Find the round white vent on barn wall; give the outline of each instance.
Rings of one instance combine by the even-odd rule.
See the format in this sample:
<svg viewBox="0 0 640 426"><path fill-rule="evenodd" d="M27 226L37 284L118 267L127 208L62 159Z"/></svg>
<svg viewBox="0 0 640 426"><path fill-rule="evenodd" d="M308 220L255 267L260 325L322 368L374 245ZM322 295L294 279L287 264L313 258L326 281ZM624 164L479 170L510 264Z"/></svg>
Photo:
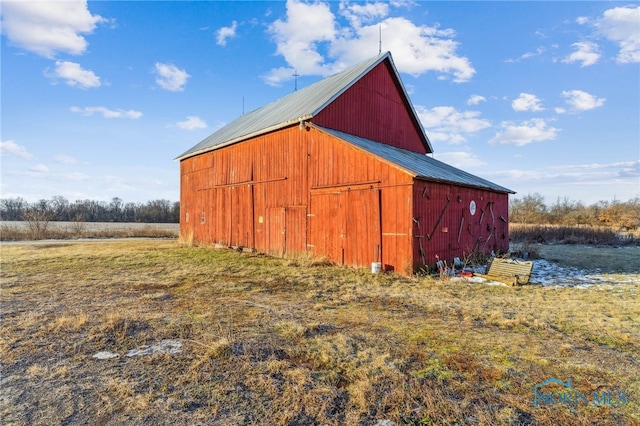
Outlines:
<svg viewBox="0 0 640 426"><path fill-rule="evenodd" d="M476 211L476 204L474 200L473 199L470 203L469 209L472 216L475 215Z"/></svg>

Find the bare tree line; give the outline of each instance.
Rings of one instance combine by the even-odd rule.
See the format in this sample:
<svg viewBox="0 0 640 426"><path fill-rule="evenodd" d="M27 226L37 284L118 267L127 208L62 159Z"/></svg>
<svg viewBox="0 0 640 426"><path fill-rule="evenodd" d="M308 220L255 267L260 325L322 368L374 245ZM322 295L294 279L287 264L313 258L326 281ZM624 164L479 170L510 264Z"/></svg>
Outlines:
<svg viewBox="0 0 640 426"><path fill-rule="evenodd" d="M548 224L568 226L586 225L591 226L606 226L621 231L632 231L640 228L640 197L636 197L625 202L614 199L613 201L600 201L591 205L586 205L578 201L572 201L566 197L562 199L558 198L555 203L547 206L543 196L538 193L525 195L521 198L510 199L509 212L511 223L532 224Z"/></svg>
<svg viewBox="0 0 640 426"><path fill-rule="evenodd" d="M54 196L50 200L42 199L36 202L30 203L20 197L0 199L0 221L35 221L39 222L60 221L91 222L128 222L151 223L179 223L180 203L164 199L152 200L145 203L124 202L121 198L115 197L109 202L93 200L79 200L72 202L61 196Z"/></svg>
<svg viewBox="0 0 640 426"><path fill-rule="evenodd" d="M149 201L145 203L125 202L116 196L110 202L91 200L79 200L72 202L61 196L54 196L50 200L44 199L31 203L20 197L0 199L0 221L17 221L35 219L42 221L124 222L155 223L179 223L180 203L162 199ZM624 202L618 200L602 201L587 206L581 202L570 200L566 197L562 199L558 198L554 204L547 205L542 195L534 193L511 199L509 207L510 222L526 224L551 224L567 226L585 225L592 226L606 226L619 230L631 231L640 228L640 196Z"/></svg>

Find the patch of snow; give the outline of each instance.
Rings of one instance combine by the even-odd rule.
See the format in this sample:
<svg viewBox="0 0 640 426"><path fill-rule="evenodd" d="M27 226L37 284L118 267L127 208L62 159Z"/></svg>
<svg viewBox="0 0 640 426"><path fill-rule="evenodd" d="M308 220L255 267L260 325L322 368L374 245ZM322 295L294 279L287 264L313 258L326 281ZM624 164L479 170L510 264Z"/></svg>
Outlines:
<svg viewBox="0 0 640 426"><path fill-rule="evenodd" d="M507 287L510 286L505 283L497 281L491 280L490 280L485 283L486 285L497 286L503 286Z"/></svg>
<svg viewBox="0 0 640 426"><path fill-rule="evenodd" d="M133 349L128 351L124 356L130 357L151 355L159 353L166 353L171 355L180 353L182 349L182 343L176 340L165 339L161 341L159 345L145 345L138 349Z"/></svg>
<svg viewBox="0 0 640 426"><path fill-rule="evenodd" d="M485 278L477 276L471 277L450 277L450 281L466 282L472 284L484 284L494 286L507 286L507 284L500 282L492 280L488 280Z"/></svg>
<svg viewBox="0 0 640 426"><path fill-rule="evenodd" d="M119 357L119 354L106 351L99 351L91 357L102 360L109 359Z"/></svg>
<svg viewBox="0 0 640 426"><path fill-rule="evenodd" d="M481 277L475 276L471 277L453 277L449 280L454 281L459 281L473 283L483 283L487 281L486 279Z"/></svg>
<svg viewBox="0 0 640 426"><path fill-rule="evenodd" d="M530 280L530 284L536 284L548 287L572 287L578 289L590 289L609 290L614 289L616 285L623 284L640 284L640 274L610 274L602 273L601 269L597 269L593 271L588 271L573 267L566 267L541 259L533 260L532 274ZM475 276L471 277L451 277L451 281L465 282L471 284L481 284L499 286L508 286L507 284L495 281L491 281L481 277ZM476 268L473 272L480 273L485 273L481 268Z"/></svg>
<svg viewBox="0 0 640 426"><path fill-rule="evenodd" d="M640 276L637 274L612 275L602 274L600 271L590 272L574 267L564 267L546 260L540 259L532 261L534 262L530 283L548 286L566 287L568 286L580 289L588 289L595 286L602 289L613 289L613 284L640 283Z"/></svg>

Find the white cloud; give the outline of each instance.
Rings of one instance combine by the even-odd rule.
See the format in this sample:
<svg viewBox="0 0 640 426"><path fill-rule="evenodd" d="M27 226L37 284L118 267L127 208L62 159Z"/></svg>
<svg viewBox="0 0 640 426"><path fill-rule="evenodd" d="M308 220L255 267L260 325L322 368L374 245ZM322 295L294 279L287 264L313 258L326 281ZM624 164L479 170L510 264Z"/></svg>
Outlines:
<svg viewBox="0 0 640 426"><path fill-rule="evenodd" d="M536 112L539 111L543 111L544 109L541 105L541 100L536 96L532 94L524 93L520 93L519 97L512 101L512 106L513 110L518 111L532 111Z"/></svg>
<svg viewBox="0 0 640 426"><path fill-rule="evenodd" d="M59 155L54 156L54 161L59 164L66 165L76 164L77 162L76 158L73 157L68 155L61 154Z"/></svg>
<svg viewBox="0 0 640 426"><path fill-rule="evenodd" d="M621 167L617 175L622 178L627 177L640 177L640 161L634 161L636 162L619 163Z"/></svg>
<svg viewBox="0 0 640 426"><path fill-rule="evenodd" d="M370 23L378 19L388 16L389 12L389 4L380 2L361 4L353 4L343 0L340 4L339 8L341 15L348 19L352 26L356 28L361 27L363 23Z"/></svg>
<svg viewBox="0 0 640 426"><path fill-rule="evenodd" d="M206 122L196 116L187 116L187 119L185 121L177 122L176 126L182 129L187 130L202 129L207 128Z"/></svg>
<svg viewBox="0 0 640 426"><path fill-rule="evenodd" d="M546 47L538 47L535 52L527 52L521 55L519 58L515 59L507 59L506 62L511 63L518 62L521 60L526 59L540 55L546 51Z"/></svg>
<svg viewBox="0 0 640 426"><path fill-rule="evenodd" d="M607 99L602 98L598 98L586 92L579 90L572 90L570 91L564 91L560 94L565 98L565 102L571 107L573 111L585 111L593 109L602 106Z"/></svg>
<svg viewBox="0 0 640 426"><path fill-rule="evenodd" d="M236 23L235 19L230 27L221 27L217 32L217 44L222 46L226 46L227 40L235 37L236 33L237 25L237 21Z"/></svg>
<svg viewBox="0 0 640 426"><path fill-rule="evenodd" d="M292 78L293 74L297 72L294 68L280 67L271 69L270 72L262 77L265 83L271 86L278 86L284 81L290 80Z"/></svg>
<svg viewBox="0 0 640 426"><path fill-rule="evenodd" d="M640 176L640 160L635 161L628 161L609 163L597 163L579 164L555 166L550 166L549 169L566 171L571 170L588 170L611 169L617 170L617 175L634 176ZM577 172L573 171L569 172L574 174ZM585 174L590 172L581 172Z"/></svg>
<svg viewBox="0 0 640 426"><path fill-rule="evenodd" d="M405 8L410 9L413 7L418 5L418 2L411 0L390 0L389 3L393 6L399 8Z"/></svg>
<svg viewBox="0 0 640 426"><path fill-rule="evenodd" d="M545 52L546 50L546 48L542 47L538 47L535 52L528 52L522 55L521 58L523 59L527 59L531 57L538 56Z"/></svg>
<svg viewBox="0 0 640 426"><path fill-rule="evenodd" d="M481 160L474 154L470 152L466 151L458 151L454 152L435 153L434 157L440 161L444 162L458 168L465 169L477 167L488 164Z"/></svg>
<svg viewBox="0 0 640 426"><path fill-rule="evenodd" d="M590 66L598 62L601 56L599 52L599 47L596 43L587 41L585 42L581 42L573 43L572 46L577 50L562 60L563 63L567 63L580 62L582 67Z"/></svg>
<svg viewBox="0 0 640 426"><path fill-rule="evenodd" d="M582 16L577 18L576 19L576 23L583 25L589 22L589 18Z"/></svg>
<svg viewBox="0 0 640 426"><path fill-rule="evenodd" d="M640 175L640 161L630 161L626 162L577 164L568 164L536 168L527 170L521 169L512 169L490 172L486 174L496 177L500 177L509 180L525 182L541 181L548 185L562 185L570 187L576 185L601 186L606 187L618 183L635 183ZM611 199L609 195L600 199Z"/></svg>
<svg viewBox="0 0 640 426"><path fill-rule="evenodd" d="M518 125L511 122L502 122L501 127L503 130L497 133L489 142L491 144L510 144L518 146L523 146L535 142L555 139L559 130L552 127L547 127L547 123L542 119L534 119L525 121Z"/></svg>
<svg viewBox="0 0 640 426"><path fill-rule="evenodd" d="M335 18L328 4L319 2L309 4L291 0L286 4L287 14L286 20L278 19L270 25L269 30L272 34L277 45L277 53L283 56L286 62L293 68L297 69L301 74L312 75L327 75L334 72L332 67L324 64L324 59L317 49L317 44L323 42L330 42L336 38L336 28ZM279 75L283 75L280 69ZM274 81L273 76L269 80Z"/></svg>
<svg viewBox="0 0 640 426"><path fill-rule="evenodd" d="M62 52L77 55L85 53L87 42L82 34L91 34L98 24L107 21L99 15L93 15L89 12L86 0L67 0L65 1L2 1L2 31L13 44L47 58L53 58L57 52Z"/></svg>
<svg viewBox="0 0 640 426"><path fill-rule="evenodd" d="M440 30L437 26L417 26L405 18L388 18L382 22L383 50L393 52L396 65L400 71L416 76L431 71L438 73L440 78L448 78L452 76L454 82L465 82L470 80L476 72L466 57L458 56L456 53L459 43L453 40L454 30ZM348 57L355 57L360 54L359 60L372 56L370 51L366 48L378 39L378 25L374 25L364 28L358 32L358 39L348 40L344 44L344 54Z"/></svg>
<svg viewBox="0 0 640 426"><path fill-rule="evenodd" d="M66 61L56 61L55 66L55 70L52 72L46 71L45 75L50 78L55 79L63 79L67 85L84 89L99 87L101 86L100 77L96 76L93 71L83 69L80 64Z"/></svg>
<svg viewBox="0 0 640 426"><path fill-rule="evenodd" d="M290 80L293 68L303 75L329 75L339 71L350 65L371 57L378 53L379 38L381 30L383 51L392 51L397 70L417 76L429 71L438 73L440 78L451 78L456 82L466 82L476 73L468 59L456 54L458 42L454 41L455 32L450 29L440 30L437 24L431 27L425 25L419 26L403 17L388 17L388 4L379 2L361 5L340 4L340 13L347 18L349 25L341 27L327 2L304 3L297 0L288 0L286 19L279 19L272 23L269 29L277 46L277 53L283 57L289 66L271 70L264 78L268 84L277 85L286 80Z"/></svg>
<svg viewBox="0 0 640 426"><path fill-rule="evenodd" d="M157 74L156 83L165 90L177 92L178 91L183 91L188 79L190 76L186 71L178 68L174 65L161 63L155 63L155 73Z"/></svg>
<svg viewBox="0 0 640 426"><path fill-rule="evenodd" d="M46 165L42 164L38 164L29 168L30 171L33 172L40 174L41 173L45 173L49 171L49 169Z"/></svg>
<svg viewBox="0 0 640 426"><path fill-rule="evenodd" d="M485 102L486 100L487 99L483 96L473 94L467 101L467 105L473 106L471 105L477 105L482 102Z"/></svg>
<svg viewBox="0 0 640 426"><path fill-rule="evenodd" d="M126 111L121 109L113 110L100 106L94 106L81 108L76 106L72 106L69 111L81 114L85 116L91 116L95 114L102 114L103 117L108 119L115 118L124 118L137 119L142 117L143 113L139 111L131 110Z"/></svg>
<svg viewBox="0 0 640 426"><path fill-rule="evenodd" d="M0 141L0 152L3 156L8 155L13 155L27 159L33 158L33 155L27 151L25 147L16 143L12 140L5 141Z"/></svg>
<svg viewBox="0 0 640 426"><path fill-rule="evenodd" d="M73 173L69 173L61 175L62 179L62 180L75 181L85 181L90 179L90 176L80 172L71 172Z"/></svg>
<svg viewBox="0 0 640 426"><path fill-rule="evenodd" d="M547 201L552 202L557 199L567 197L589 204L595 203L601 200L610 200L614 197L623 200L631 199L638 196L638 179L640 175L640 161L633 164L611 163L598 164L596 168L589 168L579 164L571 164L545 167L539 163L531 169L526 169L527 161L520 161L520 165L511 169L501 170L483 170L482 176L515 190L520 194L524 194L536 192L542 193Z"/></svg>
<svg viewBox="0 0 640 426"><path fill-rule="evenodd" d="M600 34L609 40L618 44L620 50L616 59L620 63L635 63L640 62L640 6L629 6L623 7L616 7L605 11L603 15L594 24Z"/></svg>
<svg viewBox="0 0 640 426"><path fill-rule="evenodd" d="M475 133L491 126L490 121L479 118L480 112L474 111L457 111L454 107L446 106L435 107L430 110L421 106L416 106L416 111L429 137L433 141L440 141L452 144L457 144L467 141L463 134Z"/></svg>

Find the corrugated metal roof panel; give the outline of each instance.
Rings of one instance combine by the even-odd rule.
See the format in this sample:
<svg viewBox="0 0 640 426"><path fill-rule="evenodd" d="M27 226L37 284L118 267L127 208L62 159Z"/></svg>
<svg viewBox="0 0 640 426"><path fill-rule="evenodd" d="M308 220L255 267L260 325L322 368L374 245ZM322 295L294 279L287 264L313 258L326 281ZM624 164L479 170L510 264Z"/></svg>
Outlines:
<svg viewBox="0 0 640 426"><path fill-rule="evenodd" d="M334 99L350 87L371 69L390 56L389 51L383 55L372 58L322 80L244 115L223 127L193 147L176 158L179 160L252 137L290 125L302 120L307 120L320 111Z"/></svg>
<svg viewBox="0 0 640 426"><path fill-rule="evenodd" d="M334 130L315 126L319 129L384 159L391 162L423 179L445 182L486 189L507 193L516 193L511 190L437 160L426 155L377 142Z"/></svg>

